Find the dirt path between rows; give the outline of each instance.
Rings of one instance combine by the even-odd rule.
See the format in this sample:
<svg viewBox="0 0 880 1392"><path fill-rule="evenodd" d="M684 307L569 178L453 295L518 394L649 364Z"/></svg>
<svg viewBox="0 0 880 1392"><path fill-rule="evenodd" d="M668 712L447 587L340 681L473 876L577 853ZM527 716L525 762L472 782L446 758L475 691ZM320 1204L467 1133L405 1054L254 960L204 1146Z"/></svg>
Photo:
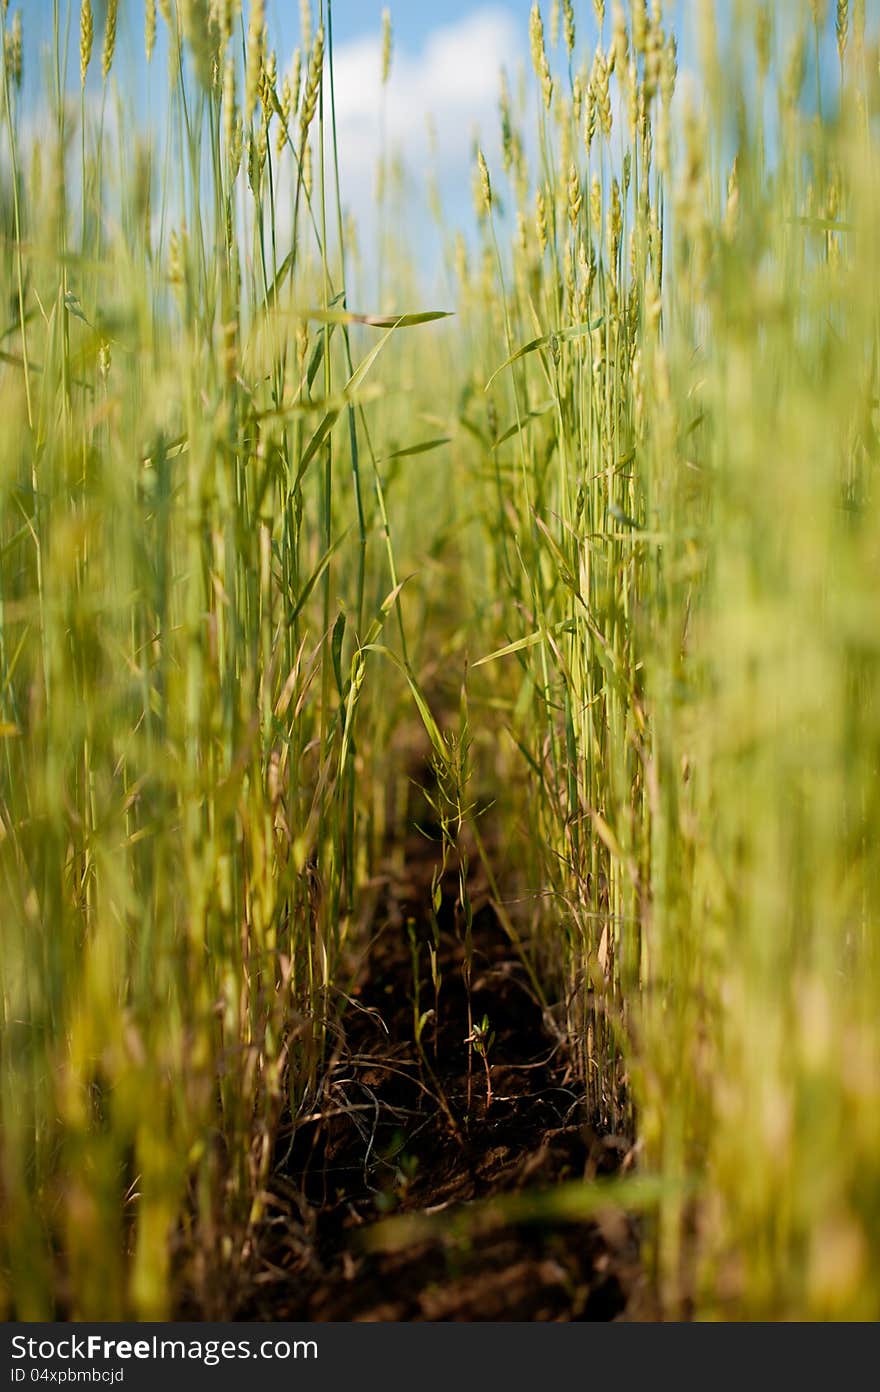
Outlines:
<svg viewBox="0 0 880 1392"><path fill-rule="evenodd" d="M237 1313L239 1318L305 1320L603 1320L632 1316L642 1288L636 1227L618 1214L587 1223L502 1222L474 1229L467 1219L476 1201L492 1196L545 1191L561 1181L609 1173L618 1168L628 1147L627 1138L600 1136L592 1128L562 1042L534 994L529 977L480 887L474 885L472 1020L488 1016L494 1039L490 1050L492 1099L488 1109L484 1062L468 1045L468 1000L463 975L464 948L456 908L456 875L448 876L440 915L439 961L442 978L439 1018L427 1017L420 1054L415 1041L413 948L418 949L421 1015L435 1004L428 959L430 879L438 848L414 832L405 846L405 877L389 876L379 905L374 936L344 1021L344 1042L328 1074L320 1111L300 1123L279 1164L273 1185L279 1211L295 1215L295 1222L276 1224L261 1245L255 1281ZM427 1234L423 1223L376 1248L376 1224L390 1215L433 1216Z"/></svg>

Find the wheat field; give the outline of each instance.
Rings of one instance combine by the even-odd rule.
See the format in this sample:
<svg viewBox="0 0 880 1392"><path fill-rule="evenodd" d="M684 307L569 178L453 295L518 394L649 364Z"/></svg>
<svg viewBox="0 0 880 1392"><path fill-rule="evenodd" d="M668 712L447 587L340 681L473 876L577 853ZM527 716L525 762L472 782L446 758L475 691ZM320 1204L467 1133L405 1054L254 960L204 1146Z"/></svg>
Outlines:
<svg viewBox="0 0 880 1392"><path fill-rule="evenodd" d="M492 1011L471 1018L471 890L477 870L566 1053L570 1083L597 1134L633 1138L607 1202L638 1216L642 1278L658 1318L875 1319L880 1315L880 501L879 14L866 1L521 4L532 63L500 85L500 139L463 146L475 209L465 228L440 215L449 295L438 297L391 189L380 239L360 252L339 173L331 0L304 3L296 57L274 51L273 8L259 0L52 1L49 48L30 43L28 7L0 0L3 83L0 121L0 1310L6 1318L163 1318L179 1310L182 1286L216 1314L259 1265L282 1135L316 1112L346 1031L384 864L404 860L403 814L416 744L433 767L435 885L456 874L474 1088L492 1089ZM132 44L164 101L148 112L133 97ZM596 1209L596 1180L565 1188L574 1229ZM430 1021L415 1005L414 1036L431 1092ZM393 80L392 16L385 25L379 85ZM436 952L423 987L442 998Z"/></svg>

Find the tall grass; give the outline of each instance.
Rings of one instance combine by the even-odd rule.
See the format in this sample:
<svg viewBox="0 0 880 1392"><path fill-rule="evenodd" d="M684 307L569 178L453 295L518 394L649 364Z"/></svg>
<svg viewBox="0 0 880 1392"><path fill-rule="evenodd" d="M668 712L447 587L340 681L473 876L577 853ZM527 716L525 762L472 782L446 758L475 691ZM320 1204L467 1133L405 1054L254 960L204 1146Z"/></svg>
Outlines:
<svg viewBox="0 0 880 1392"><path fill-rule="evenodd" d="M0 469L0 861L3 887L2 1246L3 1307L22 1316L158 1316L168 1311L172 1254L182 1283L216 1311L246 1264L282 1114L293 1116L317 1096L339 1006L347 935L369 848L382 841L382 806L361 771L381 762L381 726L363 757L358 753L358 706L367 662L357 645L378 640L394 607L394 565L380 473L363 410L371 391L370 370L398 326L397 316L350 339L332 158L332 99L323 68L331 38L329 5L309 39L298 92L268 51L263 5L164 5L147 7L147 44L153 63L167 62L167 105L157 126L140 134L114 75L117 7L108 6L102 33L88 3L80 11L81 160L70 153L74 116L64 64L69 9L55 3L54 76L40 88L44 135L28 134L20 100L21 17L2 10L6 171L1 303L9 307L0 370L4 432Z"/></svg>
<svg viewBox="0 0 880 1392"><path fill-rule="evenodd" d="M362 274L389 304L351 303L352 249L337 180L330 3L305 8L300 59L290 73L270 51L263 3L147 3L146 43L163 109L142 127L124 100L115 36L137 7L53 4L55 31L36 134L21 97L28 27L0 0L4 68L0 366L0 881L3 885L0 1289L7 1314L161 1317L183 1287L209 1312L225 1312L262 1222L278 1127L318 1100L369 901L413 695L435 749L445 865L481 790L497 800L494 837L477 836L505 922L552 996L597 1124L636 1137L638 1167L659 1179L660 1202L646 1214L644 1258L664 1314L872 1318L880 1311L880 967L877 944L878 516L877 36L860 4L686 6L680 55L661 3L532 9L527 107L502 90L502 162L473 155L480 234L449 251L461 312L444 327L417 313L393 241L390 190L383 193L381 265ZM458 729L445 735L422 693L465 687ZM466 860L461 875L462 922L469 924Z"/></svg>
<svg viewBox="0 0 880 1392"><path fill-rule="evenodd" d="M525 134L504 108L504 171L479 170L489 273L473 277L469 310L490 417L484 426L485 555L492 555L484 641L502 648L473 679L485 696L498 691L497 665L509 665L510 732L528 791L514 806L521 842L533 846L532 887L550 891L534 912L548 961L565 966L568 1020L593 1108L611 1129L635 1120L643 1166L665 1182L646 1248L664 1310L777 1317L876 1317L879 1307L877 1176L880 1171L876 798L879 652L875 619L878 431L877 43L858 8L700 5L689 86L677 92L677 54L659 7L634 6L595 7L600 46L577 67L572 7L563 5L567 51L553 63L537 6L531 10L539 153L528 170ZM519 224L510 252L498 254L492 179Z"/></svg>

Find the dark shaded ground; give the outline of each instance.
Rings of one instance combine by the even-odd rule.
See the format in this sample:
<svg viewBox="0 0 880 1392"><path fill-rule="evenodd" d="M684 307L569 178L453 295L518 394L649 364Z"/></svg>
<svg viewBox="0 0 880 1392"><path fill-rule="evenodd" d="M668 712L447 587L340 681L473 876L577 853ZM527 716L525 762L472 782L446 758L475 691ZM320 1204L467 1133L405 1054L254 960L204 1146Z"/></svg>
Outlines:
<svg viewBox="0 0 880 1392"><path fill-rule="evenodd" d="M562 1181L616 1170L629 1147L626 1138L597 1136L590 1126L561 1040L533 992L528 975L485 898L473 922L472 1010L475 1021L487 1014L495 1037L490 1053L493 1101L487 1110L483 1061L474 1053L468 1083L468 1017L461 932L456 913L454 880L443 899L439 956L442 978L439 1019L425 1023L422 1058L415 1042L412 932L420 953L420 1013L435 1005L428 961L430 878L437 848L415 834L406 847L407 884L388 879L376 933L345 1019L345 1043L329 1074L320 1112L299 1123L293 1138L282 1145L274 1186L278 1215L261 1242L256 1277L238 1318L309 1320L556 1320L611 1319L632 1312L641 1288L637 1233L621 1216L576 1224L524 1223L473 1230L467 1205L490 1196L545 1190ZM416 1234L400 1251L366 1250L375 1223L388 1215L439 1214L437 1231Z"/></svg>

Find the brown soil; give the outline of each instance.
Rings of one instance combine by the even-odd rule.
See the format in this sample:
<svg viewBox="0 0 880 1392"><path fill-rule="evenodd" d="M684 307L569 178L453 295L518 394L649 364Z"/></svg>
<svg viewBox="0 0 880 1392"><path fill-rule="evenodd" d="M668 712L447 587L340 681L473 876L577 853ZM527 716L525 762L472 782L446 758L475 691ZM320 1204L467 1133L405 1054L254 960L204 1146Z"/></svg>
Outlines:
<svg viewBox="0 0 880 1392"><path fill-rule="evenodd" d="M560 1034L536 998L526 971L477 884L474 888L472 1016L478 1023L486 1013L495 1036L490 1052L493 1101L487 1109L483 1060L468 1048L468 1001L463 975L464 948L451 883L441 911L439 1020L427 1021L421 1058L415 1042L411 932L419 944L422 1013L435 1004L428 962L430 875L437 848L415 833L405 848L408 884L388 878L376 932L344 1020L344 1042L327 1078L321 1106L282 1144L274 1186L277 1216L262 1240L257 1278L237 1312L239 1318L327 1321L454 1320L570 1320L626 1318L640 1298L641 1282L635 1226L620 1216L582 1223L510 1222L474 1224L468 1220L486 1197L546 1190L560 1181L614 1171L628 1149L628 1138L601 1136L592 1128ZM432 1215L430 1232L417 1231L394 1250L376 1249L376 1223L390 1215Z"/></svg>

